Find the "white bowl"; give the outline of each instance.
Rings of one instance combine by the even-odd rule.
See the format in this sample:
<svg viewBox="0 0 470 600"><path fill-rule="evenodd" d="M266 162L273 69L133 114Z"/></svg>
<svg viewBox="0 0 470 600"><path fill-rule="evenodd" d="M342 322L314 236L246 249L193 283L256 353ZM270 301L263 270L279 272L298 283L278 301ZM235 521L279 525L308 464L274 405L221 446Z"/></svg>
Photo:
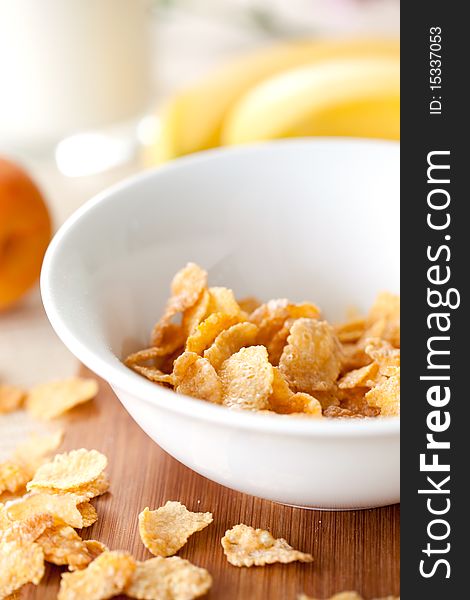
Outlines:
<svg viewBox="0 0 470 600"><path fill-rule="evenodd" d="M290 141L202 153L136 176L100 194L77 211L55 235L44 261L41 284L44 305L52 325L65 344L88 367L109 382L126 409L147 434L171 455L197 472L221 484L263 498L299 506L344 509L385 505L399 501L399 419L343 420L313 420L236 411L176 394L148 381L126 368L119 360L128 353L147 344L151 327L160 315L166 299L172 275L189 260L208 268L211 284L232 286L238 296L255 295L262 299L281 297L314 300L330 319L341 319L350 305L366 311L379 290L399 291L399 148L396 143L359 140L323 139Z"/></svg>

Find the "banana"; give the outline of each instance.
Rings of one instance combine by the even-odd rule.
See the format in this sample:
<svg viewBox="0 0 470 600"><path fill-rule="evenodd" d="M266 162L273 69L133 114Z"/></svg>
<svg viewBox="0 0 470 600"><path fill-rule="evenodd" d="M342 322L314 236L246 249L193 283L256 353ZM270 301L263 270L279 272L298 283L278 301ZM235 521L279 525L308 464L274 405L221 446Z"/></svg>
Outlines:
<svg viewBox="0 0 470 600"><path fill-rule="evenodd" d="M366 57L370 56L399 57L399 43L394 40L331 40L301 41L285 43L249 54L219 68L200 82L176 95L164 108L160 116L160 131L154 143L147 151L146 162L150 164L157 164L179 156L216 146L221 143L221 132L225 119L240 98L254 86L264 80L289 69L308 64L312 65L328 59L344 57Z"/></svg>
<svg viewBox="0 0 470 600"><path fill-rule="evenodd" d="M348 58L326 61L316 64L293 69L259 84L251 90L239 101L225 121L221 137L222 143L228 145L303 135L373 137L399 139L399 108L400 68L398 59L388 58Z"/></svg>

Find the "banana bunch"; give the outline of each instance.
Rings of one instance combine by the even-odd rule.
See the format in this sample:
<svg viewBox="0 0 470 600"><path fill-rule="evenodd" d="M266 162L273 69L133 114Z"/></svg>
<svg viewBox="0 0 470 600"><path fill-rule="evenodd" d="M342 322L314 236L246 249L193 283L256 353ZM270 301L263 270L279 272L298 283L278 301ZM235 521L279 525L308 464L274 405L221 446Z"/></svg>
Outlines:
<svg viewBox="0 0 470 600"><path fill-rule="evenodd" d="M148 149L147 160L148 164L159 164L177 157L213 147L300 136L344 136L395 139L399 139L399 43L394 40L331 40L301 41L282 44L242 57L214 72L197 84L175 96L161 112L161 126L157 139Z"/></svg>

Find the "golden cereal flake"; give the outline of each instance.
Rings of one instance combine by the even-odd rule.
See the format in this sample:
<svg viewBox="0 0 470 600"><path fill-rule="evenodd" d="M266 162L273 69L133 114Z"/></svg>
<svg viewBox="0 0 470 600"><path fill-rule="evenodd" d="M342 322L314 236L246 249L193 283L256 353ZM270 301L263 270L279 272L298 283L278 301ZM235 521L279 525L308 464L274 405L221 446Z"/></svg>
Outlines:
<svg viewBox="0 0 470 600"><path fill-rule="evenodd" d="M400 296L387 292L381 292L377 297L367 316L366 323L366 327L362 338L375 337L379 337L389 342L395 347L400 348Z"/></svg>
<svg viewBox="0 0 470 600"><path fill-rule="evenodd" d="M310 303L305 303L295 304L285 299L272 300L261 306L250 315L250 321L258 325L259 331L257 343L269 347L273 342L274 337L284 328L286 320L294 320L300 318L318 318L320 314L319 308Z"/></svg>
<svg viewBox="0 0 470 600"><path fill-rule="evenodd" d="M274 366L273 371L273 382L272 393L269 399L269 409L279 414L291 414L304 413L313 416L322 417L322 407L319 401L308 394L302 393L295 393L291 391L284 377L280 372L278 368Z"/></svg>
<svg viewBox="0 0 470 600"><path fill-rule="evenodd" d="M400 349L393 347L389 342L375 338L366 339L365 351L368 356L378 364L380 371L380 375L389 376L396 374L400 367Z"/></svg>
<svg viewBox="0 0 470 600"><path fill-rule="evenodd" d="M20 520L40 514L49 514L59 519L65 523L73 527L83 527L83 518L77 506L84 498L71 494L51 494L39 492L40 493L29 493L17 500L8 503L7 507L8 515L11 520Z"/></svg>
<svg viewBox="0 0 470 600"><path fill-rule="evenodd" d="M80 512L82 519L82 525L77 527L82 528L88 527L95 523L98 519L98 515L95 507L88 501L80 503L76 506Z"/></svg>
<svg viewBox="0 0 470 600"><path fill-rule="evenodd" d="M160 346L153 346L149 348L145 348L130 354L124 361L125 364L130 367L134 367L143 363L147 363L168 355L184 344L185 336L182 328L180 325L173 323L169 323L165 329L163 338L160 342Z"/></svg>
<svg viewBox="0 0 470 600"><path fill-rule="evenodd" d="M32 476L32 472L25 466L17 462L10 460L8 460L0 463L0 494L6 491L13 493L25 486Z"/></svg>
<svg viewBox="0 0 470 600"><path fill-rule="evenodd" d="M173 374L175 387L175 392L219 404L222 402L222 383L214 368L206 358L202 358L198 354L186 351L175 361Z"/></svg>
<svg viewBox="0 0 470 600"><path fill-rule="evenodd" d="M161 346L166 336L168 331L172 329L171 319L178 313L183 313L195 304L203 291L207 286L207 272L194 263L188 263L184 268L177 272L173 279L171 286L172 295L167 303L164 314L154 327L152 332L151 339L152 346Z"/></svg>
<svg viewBox="0 0 470 600"><path fill-rule="evenodd" d="M188 336L192 334L199 325L208 315L210 297L208 289L203 289L198 299L195 304L184 311L182 318L182 328L185 335Z"/></svg>
<svg viewBox="0 0 470 600"><path fill-rule="evenodd" d="M96 395L98 391L98 385L97 380L73 377L68 379L41 384L30 389L26 399L26 407L33 417L46 420L56 418L74 407L78 405L93 399Z"/></svg>
<svg viewBox="0 0 470 600"><path fill-rule="evenodd" d="M131 580L136 567L134 559L127 552L111 551L105 551L89 564L87 568L70 573L62 573L58 600L105 600L121 593Z"/></svg>
<svg viewBox="0 0 470 600"><path fill-rule="evenodd" d="M242 348L254 345L258 331L258 327L252 323L246 322L241 322L233 325L219 334L215 339L213 343L204 353L204 358L208 359L217 372L223 363L227 359Z"/></svg>
<svg viewBox="0 0 470 600"><path fill-rule="evenodd" d="M216 313L217 312L239 316L242 316L242 312L240 307L234 296L233 290L225 287L209 287L209 295L208 314Z"/></svg>
<svg viewBox="0 0 470 600"><path fill-rule="evenodd" d="M58 524L48 528L37 538L36 542L42 549L44 553L44 559L48 562L58 565L68 565L70 570L83 569L91 562L92 558L85 543L74 529L68 525Z"/></svg>
<svg viewBox="0 0 470 600"><path fill-rule="evenodd" d="M8 413L19 409L21 406L25 397L25 393L24 390L16 386L8 385L4 384L0 384L0 414L4 413Z"/></svg>
<svg viewBox="0 0 470 600"><path fill-rule="evenodd" d="M273 367L269 362L266 348L262 346L252 346L247 348L243 348L226 360L222 365L219 372L223 389L223 402L225 406L250 410L263 410L269 408L269 398L272 394L273 374Z"/></svg>
<svg viewBox="0 0 470 600"><path fill-rule="evenodd" d="M240 321L240 317L236 315L218 312L210 314L204 321L202 321L186 341L186 351L201 354L210 346L221 332Z"/></svg>
<svg viewBox="0 0 470 600"><path fill-rule="evenodd" d="M295 321L291 328L288 343L283 352L279 364L280 370L293 390L309 393L314 396L316 390L326 390L333 387L341 369L341 347L332 327L325 321L307 318L300 318Z"/></svg>
<svg viewBox="0 0 470 600"><path fill-rule="evenodd" d="M285 347L287 343L287 340L290 334L290 330L292 326L295 321L294 319L286 319L281 329L280 329L268 340L266 345L268 352L270 363L277 367Z"/></svg>
<svg viewBox="0 0 470 600"><path fill-rule="evenodd" d="M179 310L183 310L195 304L204 288L207 288L207 272L195 263L189 262L186 266L176 273L171 284L172 299L178 299L177 303L184 306Z"/></svg>
<svg viewBox="0 0 470 600"><path fill-rule="evenodd" d="M391 416L398 416L400 413L400 374L395 374L381 382L369 391L364 397L370 406L380 408L380 417Z"/></svg>
<svg viewBox="0 0 470 600"><path fill-rule="evenodd" d="M42 578L44 573L44 557L43 552L40 546L33 542L21 539L9 541L3 541L0 537L0 598L5 598L28 583L38 584Z"/></svg>
<svg viewBox="0 0 470 600"><path fill-rule="evenodd" d="M131 582L126 589L126 594L132 598L143 600L189 600L197 598L207 593L212 584L212 578L207 570L196 566L188 561L178 557L165 558L161 557L156 557L143 562L138 562Z"/></svg>
<svg viewBox="0 0 470 600"><path fill-rule="evenodd" d="M238 524L231 529L227 531L221 541L227 559L230 564L240 567L263 566L267 564L280 563L288 563L296 561L305 562L312 562L314 558L310 555L293 549L284 538L276 539L267 531L242 524Z"/></svg>
<svg viewBox="0 0 470 600"><path fill-rule="evenodd" d="M366 320L362 317L356 317L346 322L334 326L335 331L341 343L356 343L361 337L364 333L366 325Z"/></svg>
<svg viewBox="0 0 470 600"><path fill-rule="evenodd" d="M349 389L359 387L373 387L368 383L374 381L379 372L379 365L375 362L372 363L363 367L347 372L338 382L338 387L341 389Z"/></svg>
<svg viewBox="0 0 470 600"><path fill-rule="evenodd" d="M184 546L191 535L207 527L213 520L211 513L196 513L189 511L181 502L169 501L163 506L151 512L147 506L139 515L139 530L142 541L149 551L156 556L166 557L175 554L180 548Z"/></svg>
<svg viewBox="0 0 470 600"><path fill-rule="evenodd" d="M28 483L27 488L29 490L42 487L58 489L59 490L72 490L77 493L77 489L96 480L102 473L107 465L107 458L101 453L96 450L88 450L83 448L56 455L53 460L39 467L34 476L33 480Z"/></svg>
<svg viewBox="0 0 470 600"><path fill-rule="evenodd" d="M45 513L28 517L21 521L11 521L11 525L3 531L0 536L0 541L7 542L16 541L33 542L49 527L53 526L55 521L51 515Z"/></svg>
<svg viewBox="0 0 470 600"><path fill-rule="evenodd" d="M76 495L89 500L95 497L103 494L108 491L110 483L106 474L102 473L98 478L88 483L66 490L45 486L35 486L34 491L52 494L59 494L61 495L69 493Z"/></svg>
<svg viewBox="0 0 470 600"><path fill-rule="evenodd" d="M156 383L174 385L174 378L172 374L168 374L164 373L157 368L141 366L142 365L132 365L131 368L139 374Z"/></svg>

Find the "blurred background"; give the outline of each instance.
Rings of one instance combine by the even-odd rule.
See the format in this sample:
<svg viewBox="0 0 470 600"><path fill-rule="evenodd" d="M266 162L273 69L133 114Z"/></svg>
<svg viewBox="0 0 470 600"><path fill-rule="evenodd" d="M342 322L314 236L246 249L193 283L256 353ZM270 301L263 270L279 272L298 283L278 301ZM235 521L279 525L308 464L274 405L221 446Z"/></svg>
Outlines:
<svg viewBox="0 0 470 600"><path fill-rule="evenodd" d="M293 136L338 135L399 139L399 0L66 0L0 0L0 381L24 386L76 372L77 365L50 329L39 296L38 277L43 254L52 233L78 207L97 192L127 176L184 155L216 146L240 144Z"/></svg>

